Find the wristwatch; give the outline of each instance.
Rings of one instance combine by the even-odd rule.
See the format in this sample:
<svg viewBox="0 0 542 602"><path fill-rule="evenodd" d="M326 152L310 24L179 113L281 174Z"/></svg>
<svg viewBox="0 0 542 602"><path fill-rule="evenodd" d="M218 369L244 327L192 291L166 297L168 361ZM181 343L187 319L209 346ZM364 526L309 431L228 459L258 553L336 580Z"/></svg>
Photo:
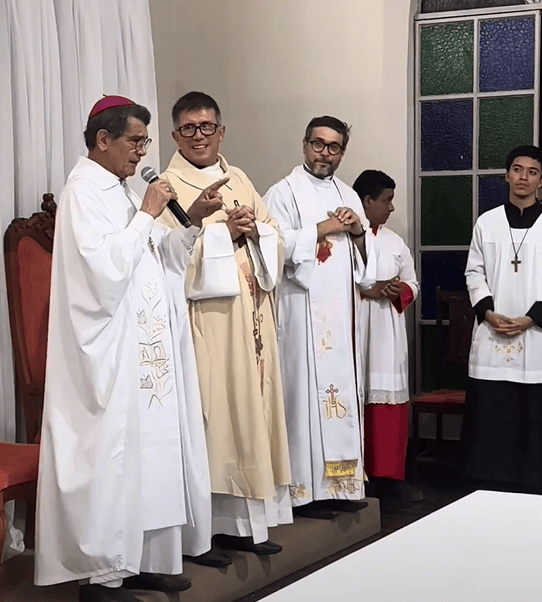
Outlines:
<svg viewBox="0 0 542 602"><path fill-rule="evenodd" d="M356 235L355 235L351 233L350 232L350 236L353 238L359 238L363 237L366 233L366 230L365 230L362 225L362 232L360 234Z"/></svg>

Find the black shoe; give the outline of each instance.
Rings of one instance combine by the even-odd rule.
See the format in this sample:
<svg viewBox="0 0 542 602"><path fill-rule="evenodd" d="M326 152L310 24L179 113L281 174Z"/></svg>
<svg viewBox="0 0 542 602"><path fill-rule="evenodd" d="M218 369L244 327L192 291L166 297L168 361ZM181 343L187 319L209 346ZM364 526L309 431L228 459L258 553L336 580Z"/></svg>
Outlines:
<svg viewBox="0 0 542 602"><path fill-rule="evenodd" d="M339 512L343 512L354 513L367 507L369 502L363 501L354 500L338 499L331 499L326 501L326 505L331 509Z"/></svg>
<svg viewBox="0 0 542 602"><path fill-rule="evenodd" d="M221 534L216 536L216 540L219 545L224 548L250 552L259 555L267 555L276 554L282 551L282 546L268 540L259 544L255 544L252 537L240 537Z"/></svg>
<svg viewBox="0 0 542 602"><path fill-rule="evenodd" d="M420 503L424 501L423 492L419 489L409 483L406 483L408 494L408 498L410 502L415 503Z"/></svg>
<svg viewBox="0 0 542 602"><path fill-rule="evenodd" d="M227 555L220 552L213 548L205 553L197 556L193 556L185 555L185 558L189 561L196 564L216 568L222 568L231 565L232 561Z"/></svg>
<svg viewBox="0 0 542 602"><path fill-rule="evenodd" d="M112 588L97 584L79 585L79 594L78 598L79 602L142 602L141 600L122 588Z"/></svg>
<svg viewBox="0 0 542 602"><path fill-rule="evenodd" d="M338 512L318 503L313 502L305 505L293 507L293 511L294 515L313 519L328 520L332 520L338 516Z"/></svg>
<svg viewBox="0 0 542 602"><path fill-rule="evenodd" d="M365 483L365 496L368 497L374 498L378 498L378 489L377 484L378 483L373 480L370 481Z"/></svg>
<svg viewBox="0 0 542 602"><path fill-rule="evenodd" d="M180 575L169 575L157 573L140 573L140 574L123 579L123 588L130 589L157 591L172 593L186 590L191 587L191 582Z"/></svg>
<svg viewBox="0 0 542 602"><path fill-rule="evenodd" d="M411 495L410 486L404 481L387 480L381 484L379 492L379 499L383 508L392 509L407 510L412 509L413 506L410 497Z"/></svg>

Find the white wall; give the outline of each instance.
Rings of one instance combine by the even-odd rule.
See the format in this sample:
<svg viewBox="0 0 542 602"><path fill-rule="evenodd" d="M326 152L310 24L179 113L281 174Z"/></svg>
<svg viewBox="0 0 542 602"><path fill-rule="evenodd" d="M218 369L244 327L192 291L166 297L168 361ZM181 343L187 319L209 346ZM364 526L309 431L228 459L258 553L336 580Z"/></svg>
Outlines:
<svg viewBox="0 0 542 602"><path fill-rule="evenodd" d="M171 137L171 108L178 97L190 90L201 90L215 97L221 109L226 130L223 152L230 163L244 169L261 194L302 160L301 144L305 126L312 116L331 114L353 125L351 143L337 175L350 184L364 168L379 168L390 174L397 181L396 210L388 225L412 241L412 198L409 194L410 175L408 122L412 103L409 82L410 34L412 30L411 0L343 0L333 3L328 0L150 0L157 75L160 131L161 168L165 167L176 147Z"/></svg>

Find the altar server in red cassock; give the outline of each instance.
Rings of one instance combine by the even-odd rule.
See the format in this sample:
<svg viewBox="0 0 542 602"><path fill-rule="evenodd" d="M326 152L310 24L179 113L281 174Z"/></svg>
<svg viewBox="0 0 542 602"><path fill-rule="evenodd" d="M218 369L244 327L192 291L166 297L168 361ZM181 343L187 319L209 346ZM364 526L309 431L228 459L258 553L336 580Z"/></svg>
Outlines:
<svg viewBox="0 0 542 602"><path fill-rule="evenodd" d="M353 187L360 197L371 228L366 236L371 237L376 257L377 282L371 289L362 291L363 302L361 307L362 351L364 363L365 394L365 470L370 480L383 479L398 482L404 482L409 412L408 349L405 316L405 309L416 299L419 290L412 256L402 237L384 226L393 210L395 182L383 172L375 170L366 170L357 179Z"/></svg>

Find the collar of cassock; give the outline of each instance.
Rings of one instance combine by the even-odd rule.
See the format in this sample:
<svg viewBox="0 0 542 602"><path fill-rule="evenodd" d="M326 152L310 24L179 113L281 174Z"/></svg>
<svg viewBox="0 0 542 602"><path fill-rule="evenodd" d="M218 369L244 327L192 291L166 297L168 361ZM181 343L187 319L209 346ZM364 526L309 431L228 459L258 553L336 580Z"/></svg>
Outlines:
<svg viewBox="0 0 542 602"><path fill-rule="evenodd" d="M310 180L314 184L318 186L322 186L327 187L331 186L333 180L334 174L333 174L322 179L317 177L313 175L307 165L303 162L303 168Z"/></svg>
<svg viewBox="0 0 542 602"><path fill-rule="evenodd" d="M542 212L542 205L540 202L536 202L532 205L524 209L521 214L520 209L509 201L505 202L505 210L507 219L511 228L520 229L524 229L532 227Z"/></svg>
<svg viewBox="0 0 542 602"><path fill-rule="evenodd" d="M80 157L80 164L84 166L86 170L92 172L92 176L93 182L99 186L104 191L119 185L123 185L123 181L118 178L118 177L95 161L86 157Z"/></svg>
<svg viewBox="0 0 542 602"><path fill-rule="evenodd" d="M209 176L207 172L201 170L185 159L181 153L177 150L174 154L166 171L172 173L185 183L201 191L209 185ZM222 178L230 177L230 181L224 186L232 191L232 183L231 179L234 174L230 173L230 169L226 160L222 155L218 154L218 160L223 173Z"/></svg>

